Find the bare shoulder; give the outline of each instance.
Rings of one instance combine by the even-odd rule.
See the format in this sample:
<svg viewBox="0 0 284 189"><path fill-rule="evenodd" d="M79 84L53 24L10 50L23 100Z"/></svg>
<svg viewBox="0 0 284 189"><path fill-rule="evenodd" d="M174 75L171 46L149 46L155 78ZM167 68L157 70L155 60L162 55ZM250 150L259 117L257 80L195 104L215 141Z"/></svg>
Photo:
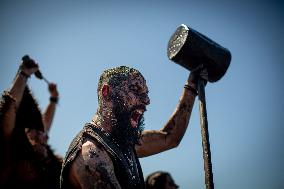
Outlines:
<svg viewBox="0 0 284 189"><path fill-rule="evenodd" d="M120 188L120 186L115 175L113 163L109 155L105 150L102 145L95 141L90 140L86 140L83 144L80 152L77 157L74 161L71 166L70 178L73 185L80 186L75 188L94 188L98 189L103 188L107 189L112 188Z"/></svg>

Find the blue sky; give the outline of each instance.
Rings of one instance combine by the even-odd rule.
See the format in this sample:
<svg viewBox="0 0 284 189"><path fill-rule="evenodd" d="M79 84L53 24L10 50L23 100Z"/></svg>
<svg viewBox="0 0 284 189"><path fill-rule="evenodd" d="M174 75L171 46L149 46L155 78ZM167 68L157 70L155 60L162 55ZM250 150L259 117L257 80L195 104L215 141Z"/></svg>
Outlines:
<svg viewBox="0 0 284 189"><path fill-rule="evenodd" d="M284 7L280 1L171 1L85 1L38 1L28 0L24 1L0 0L0 87L1 91L10 87L22 56L28 54L37 61L44 76L50 81L57 83L60 94L60 100L51 131L49 143L57 153L64 155L71 140L86 122L90 121L97 108L97 96L96 91L98 79L104 69L121 65L133 67L141 71L147 81L151 102L145 115L145 129L159 129L165 124L175 108L189 72L168 59L166 54L167 44L171 35L180 24L185 24L202 33L230 50L232 55L231 65L223 78L215 83L208 83L206 87L206 99L215 189L253 189L276 189L283 188L284 170L283 162L284 158L283 142L284 130L284 103L282 99L284 95L283 79ZM182 189L195 188L205 188L198 104L196 100L188 129L179 147L157 155L140 159L145 176L153 171L160 170L169 171ZM45 83L33 77L28 81L42 109L48 104L49 95Z"/></svg>

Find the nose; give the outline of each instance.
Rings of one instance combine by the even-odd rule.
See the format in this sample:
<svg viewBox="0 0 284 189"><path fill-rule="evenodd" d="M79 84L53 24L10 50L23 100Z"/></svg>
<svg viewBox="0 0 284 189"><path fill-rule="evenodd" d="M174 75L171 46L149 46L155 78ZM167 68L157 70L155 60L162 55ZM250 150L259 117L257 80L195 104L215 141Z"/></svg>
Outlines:
<svg viewBox="0 0 284 189"><path fill-rule="evenodd" d="M145 104L148 105L150 104L150 99L148 95L146 95L145 100Z"/></svg>

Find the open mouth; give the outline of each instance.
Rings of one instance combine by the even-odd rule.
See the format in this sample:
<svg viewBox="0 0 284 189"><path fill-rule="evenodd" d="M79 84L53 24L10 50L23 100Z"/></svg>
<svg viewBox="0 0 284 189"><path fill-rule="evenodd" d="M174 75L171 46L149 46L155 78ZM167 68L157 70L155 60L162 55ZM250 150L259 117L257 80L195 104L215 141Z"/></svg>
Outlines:
<svg viewBox="0 0 284 189"><path fill-rule="evenodd" d="M144 112L144 110L142 109L137 109L133 111L130 121L131 121L131 125L134 129L135 128L137 127L140 120L141 119Z"/></svg>

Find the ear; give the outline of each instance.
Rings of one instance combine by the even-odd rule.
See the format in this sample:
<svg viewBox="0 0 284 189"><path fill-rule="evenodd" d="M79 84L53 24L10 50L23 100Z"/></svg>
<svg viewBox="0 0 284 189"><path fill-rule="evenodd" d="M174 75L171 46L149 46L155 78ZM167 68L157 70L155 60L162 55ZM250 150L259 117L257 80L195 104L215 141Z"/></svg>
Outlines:
<svg viewBox="0 0 284 189"><path fill-rule="evenodd" d="M103 98L107 98L109 96L110 92L110 86L106 84L104 84L102 88L102 94Z"/></svg>

